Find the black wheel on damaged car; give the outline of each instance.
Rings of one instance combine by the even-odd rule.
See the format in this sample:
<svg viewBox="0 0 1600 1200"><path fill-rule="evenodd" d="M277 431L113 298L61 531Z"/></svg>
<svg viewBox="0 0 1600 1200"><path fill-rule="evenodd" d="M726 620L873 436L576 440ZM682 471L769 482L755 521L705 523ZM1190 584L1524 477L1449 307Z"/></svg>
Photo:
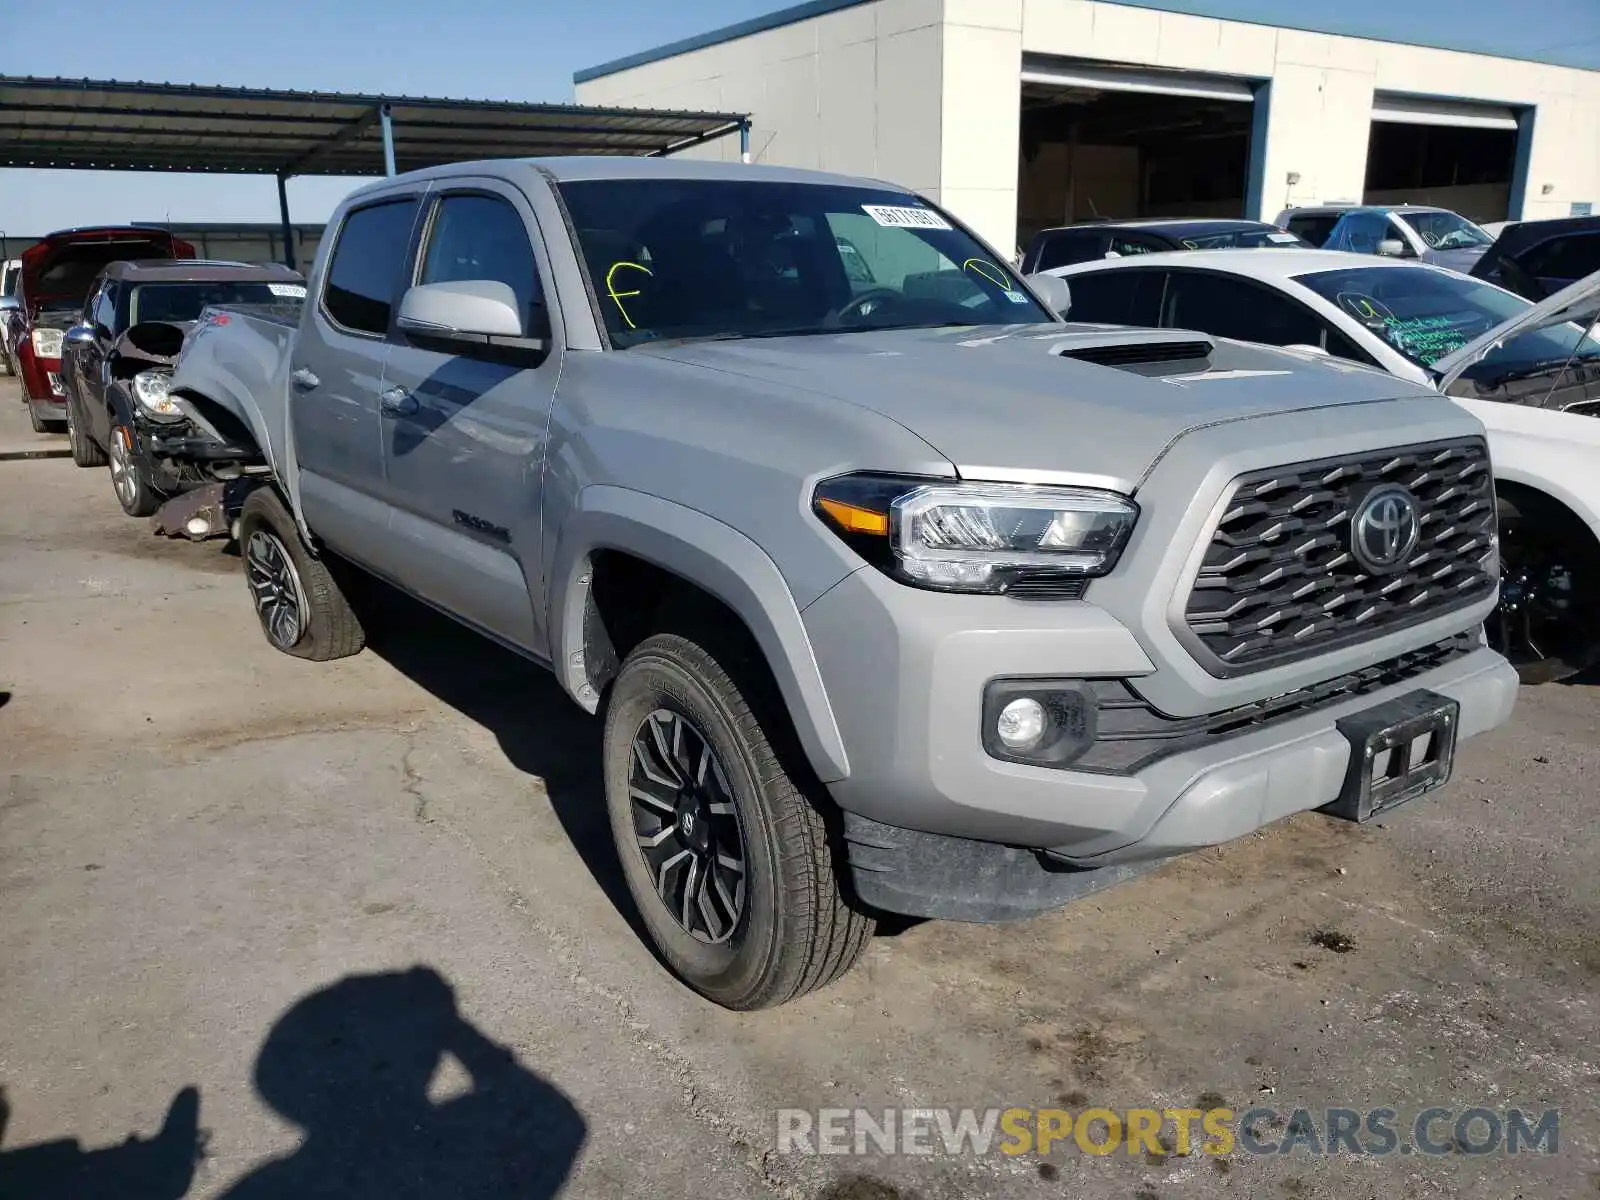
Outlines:
<svg viewBox="0 0 1600 1200"><path fill-rule="evenodd" d="M1561 680L1600 662L1600 547L1586 526L1564 506L1538 494L1523 491L1498 497L1501 585L1500 602L1485 624L1489 642L1515 666L1523 683L1536 684Z"/></svg>
<svg viewBox="0 0 1600 1200"><path fill-rule="evenodd" d="M106 451L96 443L84 427L75 399L69 395L66 406L67 414L67 430L72 460L79 467L99 467L108 465Z"/></svg>
<svg viewBox="0 0 1600 1200"><path fill-rule="evenodd" d="M366 642L363 628L327 562L309 552L293 519L277 492L269 487L259 487L246 498L239 515L239 544L250 594L268 642L288 655L323 662L359 653Z"/></svg>
<svg viewBox="0 0 1600 1200"><path fill-rule="evenodd" d="M726 1008L750 1010L779 1005L835 981L855 963L870 937L874 922L846 901L835 846L823 816L827 801L787 747L792 738L771 684L747 656L718 637L698 640L666 632L646 639L628 655L610 691L604 731L604 779L611 826L628 887L661 957L688 985Z"/></svg>

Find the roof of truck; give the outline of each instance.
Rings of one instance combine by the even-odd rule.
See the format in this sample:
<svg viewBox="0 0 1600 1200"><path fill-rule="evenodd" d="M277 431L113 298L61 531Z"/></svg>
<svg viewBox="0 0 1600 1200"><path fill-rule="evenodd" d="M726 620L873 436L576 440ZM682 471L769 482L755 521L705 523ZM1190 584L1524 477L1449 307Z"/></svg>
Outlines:
<svg viewBox="0 0 1600 1200"><path fill-rule="evenodd" d="M481 160L449 164L413 172L399 178L423 179L471 175L494 177L529 169L540 171L558 182L647 179L706 180L751 180L780 183L800 183L856 186L912 194L900 185L872 179L797 168L682 158L592 155L578 156ZM367 184L359 192L377 191L395 183L394 177Z"/></svg>

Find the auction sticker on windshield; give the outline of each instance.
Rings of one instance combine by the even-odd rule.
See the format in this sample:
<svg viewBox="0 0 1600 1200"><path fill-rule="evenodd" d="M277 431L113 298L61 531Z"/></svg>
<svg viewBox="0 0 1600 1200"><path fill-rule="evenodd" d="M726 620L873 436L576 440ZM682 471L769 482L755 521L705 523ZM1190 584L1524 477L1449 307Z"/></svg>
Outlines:
<svg viewBox="0 0 1600 1200"><path fill-rule="evenodd" d="M953 227L934 210L910 206L862 205L863 211L880 226L896 228L916 228L949 230Z"/></svg>
<svg viewBox="0 0 1600 1200"><path fill-rule="evenodd" d="M304 298L306 294L306 287L298 284L268 283L268 288L271 294L278 297L293 298Z"/></svg>

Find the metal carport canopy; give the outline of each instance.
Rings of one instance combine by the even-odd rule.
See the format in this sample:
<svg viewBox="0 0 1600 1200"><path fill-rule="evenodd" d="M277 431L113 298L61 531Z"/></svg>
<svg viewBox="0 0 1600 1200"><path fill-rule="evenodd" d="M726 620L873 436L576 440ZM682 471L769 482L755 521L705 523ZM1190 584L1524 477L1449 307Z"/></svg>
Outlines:
<svg viewBox="0 0 1600 1200"><path fill-rule="evenodd" d="M282 223L289 224L284 180L297 175L378 175L473 159L597 154L660 155L737 132L746 151L750 119L744 114L526 103L0 75L0 167L254 174L277 176Z"/></svg>

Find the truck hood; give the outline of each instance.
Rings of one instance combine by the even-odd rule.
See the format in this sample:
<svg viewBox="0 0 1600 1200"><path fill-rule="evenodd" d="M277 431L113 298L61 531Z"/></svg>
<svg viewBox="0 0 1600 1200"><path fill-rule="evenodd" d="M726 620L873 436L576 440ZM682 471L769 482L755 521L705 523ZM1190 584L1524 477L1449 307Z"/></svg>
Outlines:
<svg viewBox="0 0 1600 1200"><path fill-rule="evenodd" d="M643 345L628 351L825 395L875 411L921 437L968 478L1038 482L1072 482L1132 493L1168 446L1195 428L1289 411L1365 403L1437 393L1360 366L1182 331L1037 324L1024 326L909 330ZM1084 361L1073 355L1133 361L1125 368ZM1184 348L1205 356L1182 357Z"/></svg>
<svg viewBox="0 0 1600 1200"><path fill-rule="evenodd" d="M1438 376L1440 389L1444 390L1477 361L1514 336L1570 321L1577 321L1587 328L1594 323L1596 307L1600 302L1600 272L1596 272L1533 304L1515 317L1491 329L1465 345L1434 361L1430 369Z"/></svg>

